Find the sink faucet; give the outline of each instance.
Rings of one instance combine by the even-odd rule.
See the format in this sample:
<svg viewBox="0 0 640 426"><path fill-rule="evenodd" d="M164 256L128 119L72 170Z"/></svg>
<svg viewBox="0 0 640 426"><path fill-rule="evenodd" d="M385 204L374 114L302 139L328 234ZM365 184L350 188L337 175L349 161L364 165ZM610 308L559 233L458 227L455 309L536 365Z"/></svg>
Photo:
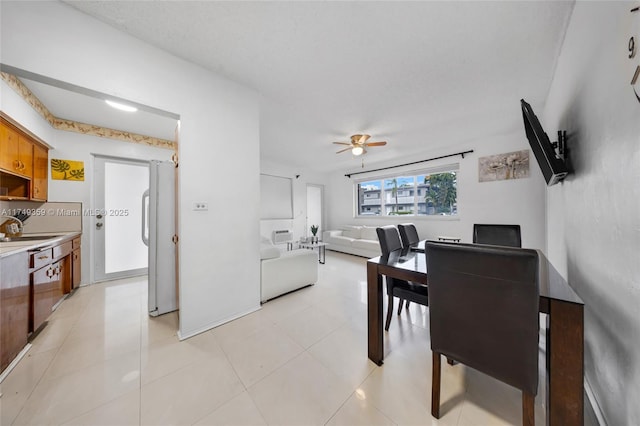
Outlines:
<svg viewBox="0 0 640 426"><path fill-rule="evenodd" d="M23 222L19 219L15 217L6 215L0 215L0 218L6 218L14 222L10 223L6 223L10 221L4 221L0 227L4 227L5 232L7 237L15 236L21 233L24 226Z"/></svg>

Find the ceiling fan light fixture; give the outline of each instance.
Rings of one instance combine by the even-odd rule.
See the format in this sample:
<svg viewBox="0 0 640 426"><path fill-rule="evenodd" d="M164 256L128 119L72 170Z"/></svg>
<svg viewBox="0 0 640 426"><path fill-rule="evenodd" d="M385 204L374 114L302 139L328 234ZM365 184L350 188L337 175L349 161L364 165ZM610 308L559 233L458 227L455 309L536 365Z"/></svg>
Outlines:
<svg viewBox="0 0 640 426"><path fill-rule="evenodd" d="M113 108L124 111L129 112L136 112L138 109L135 107L128 105L116 102L109 100L105 100L106 103Z"/></svg>
<svg viewBox="0 0 640 426"><path fill-rule="evenodd" d="M357 156L362 155L364 151L363 147L359 146L355 146L357 147L353 147L351 151L353 155Z"/></svg>

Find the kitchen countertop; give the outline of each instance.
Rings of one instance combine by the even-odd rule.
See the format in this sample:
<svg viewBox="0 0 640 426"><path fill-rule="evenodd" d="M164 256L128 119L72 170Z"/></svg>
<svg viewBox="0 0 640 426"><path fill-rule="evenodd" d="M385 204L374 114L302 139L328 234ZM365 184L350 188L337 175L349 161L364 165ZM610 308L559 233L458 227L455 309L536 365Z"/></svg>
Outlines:
<svg viewBox="0 0 640 426"><path fill-rule="evenodd" d="M70 232L59 232L43 233L23 234L23 236L38 237L42 237L42 239L23 241L18 241L0 242L0 258L12 255L24 251L32 250L37 248L56 244L58 243L75 237L81 235L81 232L75 231Z"/></svg>

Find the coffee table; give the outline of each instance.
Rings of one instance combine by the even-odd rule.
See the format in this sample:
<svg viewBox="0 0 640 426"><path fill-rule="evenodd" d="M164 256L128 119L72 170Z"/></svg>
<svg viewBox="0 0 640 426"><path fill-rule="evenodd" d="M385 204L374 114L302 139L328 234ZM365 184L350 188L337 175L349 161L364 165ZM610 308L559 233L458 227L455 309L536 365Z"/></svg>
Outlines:
<svg viewBox="0 0 640 426"><path fill-rule="evenodd" d="M305 242L307 243L300 242L299 244L299 248L305 248L310 249L312 250L317 248L318 250L318 260L320 264L325 264L326 252L326 247L328 244L323 242L319 242L313 243Z"/></svg>

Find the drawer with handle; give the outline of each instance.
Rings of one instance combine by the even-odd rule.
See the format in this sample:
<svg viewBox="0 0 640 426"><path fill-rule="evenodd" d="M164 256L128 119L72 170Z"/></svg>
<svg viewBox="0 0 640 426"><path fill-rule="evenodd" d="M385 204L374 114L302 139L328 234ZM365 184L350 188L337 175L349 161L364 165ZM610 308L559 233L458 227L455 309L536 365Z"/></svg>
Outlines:
<svg viewBox="0 0 640 426"><path fill-rule="evenodd" d="M70 254L72 250L72 241L67 241L63 243L53 247L53 258L57 260L58 259L62 257L64 257Z"/></svg>
<svg viewBox="0 0 640 426"><path fill-rule="evenodd" d="M53 259L53 252L51 248L45 248L45 249L34 251L30 251L30 260L29 264L30 268L34 269L38 269L43 266L49 264Z"/></svg>

